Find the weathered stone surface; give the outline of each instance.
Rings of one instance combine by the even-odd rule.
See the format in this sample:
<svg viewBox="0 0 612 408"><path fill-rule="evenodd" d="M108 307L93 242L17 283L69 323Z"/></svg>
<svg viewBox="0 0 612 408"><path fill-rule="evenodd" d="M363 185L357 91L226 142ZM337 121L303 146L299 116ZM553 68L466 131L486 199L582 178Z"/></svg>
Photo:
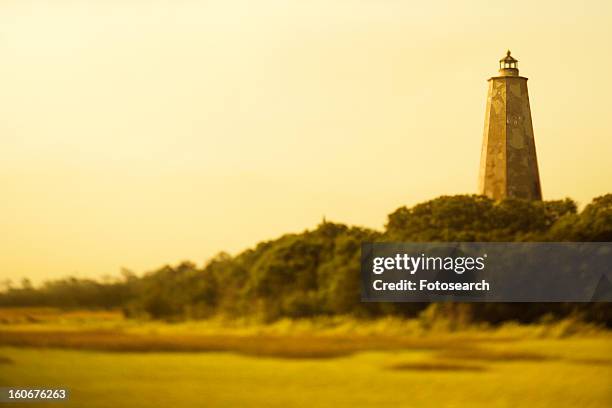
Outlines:
<svg viewBox="0 0 612 408"><path fill-rule="evenodd" d="M479 180L479 193L495 199L510 197L538 200L542 198L527 87L527 78L519 76L515 61L508 52L508 56L500 61L499 76L490 78L486 111Z"/></svg>

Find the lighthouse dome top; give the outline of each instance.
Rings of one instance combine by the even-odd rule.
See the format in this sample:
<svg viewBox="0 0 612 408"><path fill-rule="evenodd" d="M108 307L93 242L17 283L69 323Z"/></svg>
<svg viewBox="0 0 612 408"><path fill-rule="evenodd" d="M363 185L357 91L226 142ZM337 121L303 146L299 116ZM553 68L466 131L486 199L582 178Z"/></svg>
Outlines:
<svg viewBox="0 0 612 408"><path fill-rule="evenodd" d="M509 49L504 58L500 59L499 64L499 72L501 76L518 76L518 60L512 57Z"/></svg>
<svg viewBox="0 0 612 408"><path fill-rule="evenodd" d="M511 52L509 49L506 53L506 55L504 58L500 59L500 63L507 63L509 64L518 62L518 60L517 60L511 56Z"/></svg>

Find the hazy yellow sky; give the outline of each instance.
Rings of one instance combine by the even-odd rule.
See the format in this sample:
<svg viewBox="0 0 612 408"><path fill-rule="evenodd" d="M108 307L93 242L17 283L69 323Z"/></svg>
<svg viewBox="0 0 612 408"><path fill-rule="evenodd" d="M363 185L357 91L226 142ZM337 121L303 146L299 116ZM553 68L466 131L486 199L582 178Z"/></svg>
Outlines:
<svg viewBox="0 0 612 408"><path fill-rule="evenodd" d="M201 263L221 249L234 253L262 240L316 226L324 214L329 220L380 228L393 209L443 195L476 192L487 82L508 47L519 60L521 74L529 77L530 96L544 198L572 197L583 205L595 196L612 191L612 123L610 115L612 88L612 1L532 1L266 0L153 1L149 0L0 1L0 279L28 277L36 281L73 274L79 276L115 275L121 266L141 271L187 259Z"/></svg>

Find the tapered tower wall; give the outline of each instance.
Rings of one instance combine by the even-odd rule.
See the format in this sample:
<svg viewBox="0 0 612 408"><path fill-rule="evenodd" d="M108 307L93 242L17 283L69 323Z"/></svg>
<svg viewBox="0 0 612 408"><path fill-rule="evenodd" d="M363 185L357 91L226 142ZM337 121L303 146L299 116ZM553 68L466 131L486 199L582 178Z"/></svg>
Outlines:
<svg viewBox="0 0 612 408"><path fill-rule="evenodd" d="M532 122L527 87L527 78L518 76L518 69L500 69L500 76L489 79L489 83L479 179L479 193L494 199L503 199L509 197L537 200L542 199Z"/></svg>

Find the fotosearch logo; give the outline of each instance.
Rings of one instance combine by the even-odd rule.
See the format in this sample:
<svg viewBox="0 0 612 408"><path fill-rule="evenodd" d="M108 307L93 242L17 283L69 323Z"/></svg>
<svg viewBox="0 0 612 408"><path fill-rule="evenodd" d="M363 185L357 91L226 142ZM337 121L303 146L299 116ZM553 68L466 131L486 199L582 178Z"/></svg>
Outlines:
<svg viewBox="0 0 612 408"><path fill-rule="evenodd" d="M441 301L488 302L612 302L612 242L597 243L503 242L363 242L361 256L361 299L365 302L436 302Z"/></svg>
<svg viewBox="0 0 612 408"><path fill-rule="evenodd" d="M485 269L485 262L487 254L477 257L450 257L428 256L422 254L419 256L411 256L407 254L396 254L395 256L389 257L377 257L373 258L373 273L379 275L387 271L395 270L408 272L412 275L419 271L452 271L458 274L462 274L467 271L472 271L474 270L481 271Z"/></svg>

